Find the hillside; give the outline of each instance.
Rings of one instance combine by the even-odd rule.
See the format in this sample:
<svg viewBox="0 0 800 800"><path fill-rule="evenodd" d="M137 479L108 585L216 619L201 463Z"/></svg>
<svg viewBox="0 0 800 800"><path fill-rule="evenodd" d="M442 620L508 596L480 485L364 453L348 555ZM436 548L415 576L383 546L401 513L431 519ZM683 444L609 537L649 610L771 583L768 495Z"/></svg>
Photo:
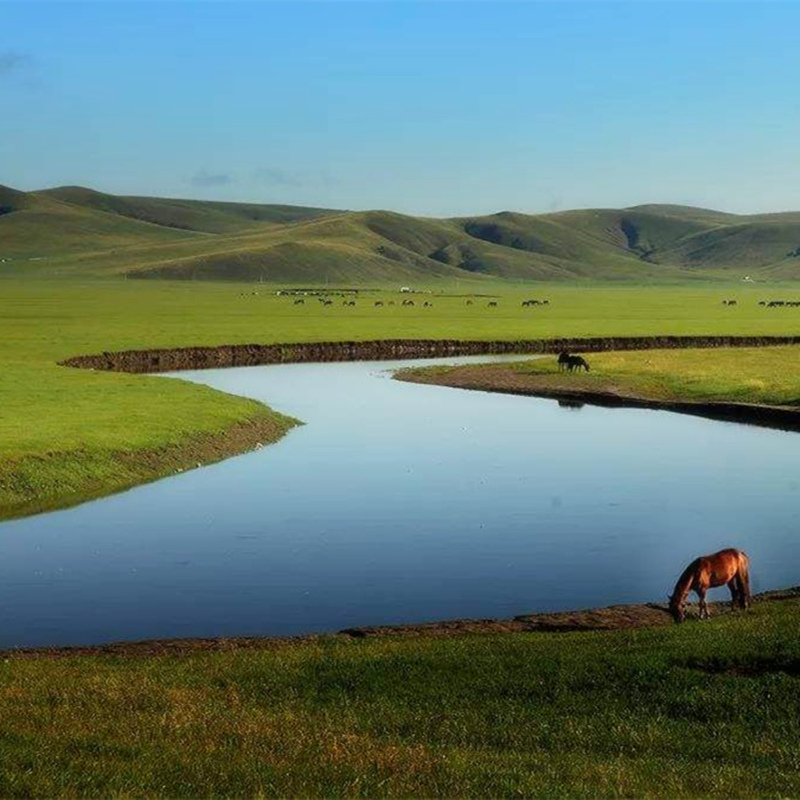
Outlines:
<svg viewBox="0 0 800 800"><path fill-rule="evenodd" d="M446 278L567 281L571 280L658 281L721 278L768 280L800 279L800 213L745 216L686 206L645 205L622 209L590 209L535 215L505 211L491 215L445 219L415 217L387 211L351 212L324 208L109 195L82 187L63 187L27 193L0 186L0 259L5 273L48 275L125 275L142 278L338 283L428 282Z"/></svg>
<svg viewBox="0 0 800 800"><path fill-rule="evenodd" d="M245 230L264 223L283 224L330 214L331 210L280 205L266 205L142 197L117 197L81 187L62 187L37 193L74 205L105 212L166 227L209 233L221 233Z"/></svg>

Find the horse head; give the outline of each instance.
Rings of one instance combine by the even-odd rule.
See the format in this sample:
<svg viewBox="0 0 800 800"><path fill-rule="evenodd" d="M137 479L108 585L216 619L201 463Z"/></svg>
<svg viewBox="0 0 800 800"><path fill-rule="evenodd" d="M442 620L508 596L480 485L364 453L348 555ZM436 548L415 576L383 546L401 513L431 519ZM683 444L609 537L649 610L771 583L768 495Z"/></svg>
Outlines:
<svg viewBox="0 0 800 800"><path fill-rule="evenodd" d="M669 612L676 624L679 624L683 622L685 618L685 600L678 598L675 594L668 597L669 603L668 607Z"/></svg>

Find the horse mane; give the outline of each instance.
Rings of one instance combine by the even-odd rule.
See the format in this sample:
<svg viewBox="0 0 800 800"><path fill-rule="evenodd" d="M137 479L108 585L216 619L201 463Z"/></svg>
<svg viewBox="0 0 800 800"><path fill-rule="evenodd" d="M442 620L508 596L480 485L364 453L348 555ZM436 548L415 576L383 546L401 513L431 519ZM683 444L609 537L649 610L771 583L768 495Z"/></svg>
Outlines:
<svg viewBox="0 0 800 800"><path fill-rule="evenodd" d="M692 582L699 566L700 559L698 557L687 566L678 579L675 585L672 595L672 599L682 600L690 591Z"/></svg>

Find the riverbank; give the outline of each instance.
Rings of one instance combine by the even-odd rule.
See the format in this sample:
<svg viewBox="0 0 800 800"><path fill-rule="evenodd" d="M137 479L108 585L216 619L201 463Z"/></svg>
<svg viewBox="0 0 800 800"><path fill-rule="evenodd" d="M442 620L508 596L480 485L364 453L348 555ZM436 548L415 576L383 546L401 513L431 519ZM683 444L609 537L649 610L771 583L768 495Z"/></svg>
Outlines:
<svg viewBox="0 0 800 800"><path fill-rule="evenodd" d="M274 443L300 422L256 403L250 403L250 416L232 421L215 430L200 430L179 435L177 440L129 450L89 450L80 448L70 452L56 452L5 459L0 466L0 519L18 517L71 506L200 467Z"/></svg>
<svg viewBox="0 0 800 800"><path fill-rule="evenodd" d="M591 352L696 348L744 348L800 345L800 336L650 336L620 337L562 337L549 339L511 340L395 339L367 341L255 344L120 351L70 357L58 363L63 366L137 374L292 363L319 363L349 361L393 360L508 354L552 354L564 351Z"/></svg>
<svg viewBox="0 0 800 800"><path fill-rule="evenodd" d="M4 656L0 661L0 793L4 796L360 796L767 797L800 795L798 676L800 672L800 599L794 594L755 603L748 613L719 613L708 621L621 630L483 632L344 635L268 645L200 645L193 650L75 652L49 657Z"/></svg>
<svg viewBox="0 0 800 800"><path fill-rule="evenodd" d="M800 367L797 363L796 349L783 347L748 348L736 349L694 349L677 352L656 349L637 352L596 353L589 357L590 372L570 373L560 371L555 358L511 363L424 367L402 370L394 375L399 380L458 388L556 399L574 408L586 403L609 407L634 407L675 412L790 431L800 431Z"/></svg>
<svg viewBox="0 0 800 800"><path fill-rule="evenodd" d="M697 349L701 360L725 360L727 350L737 350L736 367L747 361L756 349L786 347L800 342L800 337L704 336L654 336L650 337L596 337L506 341L398 339L367 341L258 344L108 352L65 359L60 365L99 372L138 373L249 366L268 364L453 357L468 355L551 354L565 350L595 353L638 351ZM800 416L793 408L757 403L707 402L703 400L657 399L598 380L596 371L590 380L574 375L553 374L552 367L540 366L536 375L518 365L504 368L495 365L493 370L485 366L463 367L453 371L437 367L409 373L407 379L425 382L427 376L447 376L450 386L552 397L565 400L615 406L627 405L686 413L789 430L800 430ZM253 436L241 437L239 424L232 427L229 434L220 434L208 457L202 447L192 444L136 452L123 459L112 453L112 461L122 462L114 474L114 485L122 488L187 468L185 464L199 465L251 449L257 443L267 444L283 434L275 430L264 436L257 431ZM10 509L12 514L41 510L48 506L39 498ZM88 474L83 490L75 493L74 502L103 493L92 485ZM281 417L263 409L279 426ZM19 468L9 464L5 467L19 473ZM43 474L36 462L32 469ZM131 464L139 470L131 475Z"/></svg>
<svg viewBox="0 0 800 800"><path fill-rule="evenodd" d="M276 649L341 641L383 638L451 638L469 636L526 633L564 633L632 630L675 625L665 603L642 603L563 611L525 613L506 619L461 619L376 626L355 626L335 633L289 636L162 639L107 643L96 645L0 649L0 659L56 659L92 656L111 656L123 658L186 657L209 653ZM800 586L758 593L752 597L754 604L800 600ZM708 602L712 617L739 613L732 610L729 602ZM690 606L688 623L694 622Z"/></svg>
<svg viewBox="0 0 800 800"><path fill-rule="evenodd" d="M308 360L397 357L399 352L410 357L511 351L530 342L602 340L604 346L633 346L636 339L656 337L667 342L691 336L696 344L742 344L746 336L758 343L795 340L800 319L797 309L767 309L758 305L764 287L592 287L492 285L493 303L441 287L422 287L414 307L405 307L397 290L362 290L355 308L340 303L325 307L313 297L296 307L293 297L278 295L279 286L125 281L31 280L5 277L0 290L0 405L0 520L34 511L62 507L160 477L189 463L207 463L189 452L158 464L155 456L270 413L262 405L184 382L108 371L135 367L134 372ZM521 302L532 294L550 299L547 307L523 307ZM737 296L740 305L733 309L720 305L720 294ZM797 287L773 287L772 291L791 298ZM57 365L67 361L91 368L78 370ZM242 445L246 450L261 440L255 437Z"/></svg>
<svg viewBox="0 0 800 800"><path fill-rule="evenodd" d="M800 391L800 374L792 366L792 348L800 337L700 336L655 336L651 337L600 337L502 341L401 339L393 340L235 345L111 352L67 358L60 365L91 373L97 392L106 391L113 372L140 373L267 364L451 357L467 355L552 354L565 350L596 354L594 372L567 375L558 371L549 360L516 364L421 368L397 374L400 380L441 383L462 388L550 397L573 403L587 402L607 406L632 406L684 413L787 430L800 430L800 416L793 404ZM136 419L146 420L136 398L150 385L163 385L164 393L157 400L164 413L129 450L108 447L107 438L101 451L91 447L9 456L0 466L0 516L13 517L75 504L275 442L297 423L258 403L205 389L206 396L176 381L129 377L125 405ZM726 382L712 398L696 393L696 382L675 382L695 361L705 371L710 362L722 367ZM665 363L665 352L690 349L697 355L672 357L674 363ZM653 359L664 364L659 385L653 384ZM631 368L618 374L620 353L629 353ZM775 376L781 376L780 392L752 390L775 384ZM176 407L173 386L178 385L185 400ZM724 399L742 395L742 388L751 390L741 403ZM104 409L118 419L122 409ZM204 401L213 396L213 407ZM763 379L765 364L770 373Z"/></svg>

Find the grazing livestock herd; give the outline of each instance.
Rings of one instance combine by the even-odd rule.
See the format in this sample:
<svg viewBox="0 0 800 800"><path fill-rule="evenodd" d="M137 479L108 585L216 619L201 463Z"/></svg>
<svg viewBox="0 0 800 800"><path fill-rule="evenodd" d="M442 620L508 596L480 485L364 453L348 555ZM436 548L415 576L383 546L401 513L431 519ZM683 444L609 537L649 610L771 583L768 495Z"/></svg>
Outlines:
<svg viewBox="0 0 800 800"><path fill-rule="evenodd" d="M800 300L781 300L759 300L758 305L762 307L772 308L781 307L800 307ZM723 299L721 302L723 306L732 307L738 306L737 300L733 299Z"/></svg>
<svg viewBox="0 0 800 800"><path fill-rule="evenodd" d="M309 290L296 290L278 290L277 295L292 299L295 306L304 305L307 297L315 297L323 307L334 306L333 296L344 296L342 305L348 307L355 307L359 293L357 289L337 291ZM769 308L800 307L800 300L773 299L757 301L759 306ZM550 299L529 298L521 301L520 306L524 308L550 306ZM725 307L738 307L739 303L737 299L726 298L721 300L721 304ZM375 300L372 305L377 308L396 305L394 300L385 301ZM412 307L416 305L414 300L407 298L402 301L401 305L405 307ZM497 308L500 303L496 300L489 300L484 306L488 308ZM242 297L260 295L259 291L239 292ZM431 301L420 303L421 307L428 308L434 307ZM469 307L474 305L474 299L465 299L465 305Z"/></svg>
<svg viewBox="0 0 800 800"><path fill-rule="evenodd" d="M359 290L349 290L337 292L328 292L313 290L279 290L276 294L291 300L293 305L297 306L306 305L306 298L315 298L322 307L329 307L335 305L331 295L346 295L341 304L345 307L356 307ZM427 300L417 304L412 298L406 298L399 304L405 307L414 307L418 305L423 308L434 308L434 302ZM526 299L521 302L521 307L549 306L551 302L547 299ZM372 300L372 307L377 308L396 305L394 300L379 300ZM486 308L499 308L499 300L488 300L485 305ZM239 296L257 296L259 291L241 292ZM468 308L474 305L475 299L466 299L465 304ZM355 294L355 298L347 296Z"/></svg>
<svg viewBox="0 0 800 800"><path fill-rule="evenodd" d="M321 306L329 307L334 305L334 300L330 298L335 295L344 296L341 305L347 307L356 307L359 290L331 291L327 292L320 290L283 290L276 294L293 300L293 304L297 306L304 305L307 297L315 297ZM767 308L777 308L800 307L800 300L775 299L758 301L759 306ZM520 302L521 308L545 307L550 305L550 299L528 298ZM414 299L406 298L399 304L405 307L413 307L417 305L424 308L434 308L433 302L427 301L415 303ZM740 305L737 299L725 298L720 301L722 306L729 308L736 308ZM375 308L395 305L395 300L374 300L372 304ZM486 308L499 308L499 300L488 300L485 304ZM239 296L259 296L258 290L249 292L241 292ZM470 307L475 304L475 299L469 298L465 300L465 306Z"/></svg>

